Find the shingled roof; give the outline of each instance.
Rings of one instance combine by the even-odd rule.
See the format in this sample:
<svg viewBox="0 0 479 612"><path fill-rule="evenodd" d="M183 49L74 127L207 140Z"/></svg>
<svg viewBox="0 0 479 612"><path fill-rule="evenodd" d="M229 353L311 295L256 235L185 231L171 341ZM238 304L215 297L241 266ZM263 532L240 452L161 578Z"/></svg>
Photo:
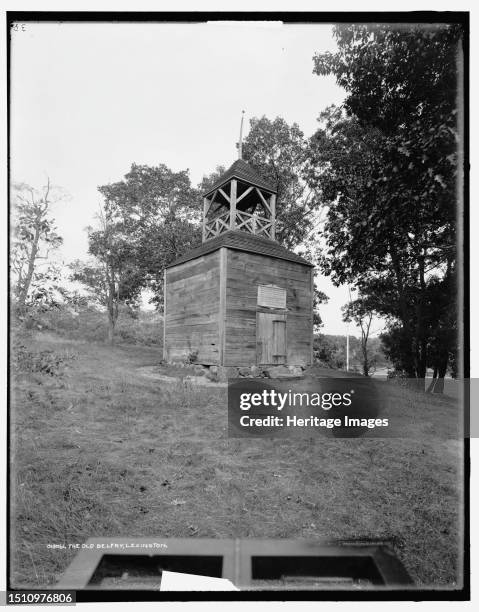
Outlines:
<svg viewBox="0 0 479 612"><path fill-rule="evenodd" d="M298 255L282 246L276 242L253 234L235 230L230 230L213 239L205 242L198 247L190 251L169 265L168 268L184 263L206 254L216 251L222 247L226 247L235 250L250 252L290 261L313 267L311 263Z"/></svg>
<svg viewBox="0 0 479 612"><path fill-rule="evenodd" d="M277 191L275 187L269 182L262 178L258 172L249 165L243 159L237 159L231 166L214 184L204 195L206 196L213 192L216 189L220 187L230 179L235 178L264 189L271 192L276 193Z"/></svg>

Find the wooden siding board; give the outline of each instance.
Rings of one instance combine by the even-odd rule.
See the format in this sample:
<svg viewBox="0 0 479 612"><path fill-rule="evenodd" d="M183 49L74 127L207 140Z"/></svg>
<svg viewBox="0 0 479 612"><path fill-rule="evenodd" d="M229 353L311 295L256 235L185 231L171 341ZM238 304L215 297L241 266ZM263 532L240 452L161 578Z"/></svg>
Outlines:
<svg viewBox="0 0 479 612"><path fill-rule="evenodd" d="M189 261L172 268L166 269L166 288L165 295L168 306L165 323L165 359L172 359L186 357L190 353L197 352L197 358L200 363L215 365L219 363L220 352L219 347L218 312L219 296L219 253L215 252L203 256L196 260Z"/></svg>
<svg viewBox="0 0 479 612"><path fill-rule="evenodd" d="M268 309L259 309L257 305L257 284L273 284L287 289L286 341L287 363L297 365L308 365L311 361L311 290L311 269L300 264L251 253L228 250L227 257L225 353L225 365L251 365L257 361L257 329L256 319L258 311L268 312ZM275 315L281 315L281 311L277 311Z"/></svg>
<svg viewBox="0 0 479 612"><path fill-rule="evenodd" d="M219 350L219 363L224 366L225 340L226 316L226 286L227 264L227 253L225 248L221 248L219 252L219 301L218 324ZM231 198L233 202L233 190L232 192ZM236 191L234 195L236 196Z"/></svg>

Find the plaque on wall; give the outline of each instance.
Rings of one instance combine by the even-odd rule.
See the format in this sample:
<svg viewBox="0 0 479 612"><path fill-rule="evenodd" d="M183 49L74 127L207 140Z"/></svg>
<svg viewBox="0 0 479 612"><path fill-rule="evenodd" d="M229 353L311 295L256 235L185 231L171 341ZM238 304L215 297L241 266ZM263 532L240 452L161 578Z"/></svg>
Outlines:
<svg viewBox="0 0 479 612"><path fill-rule="evenodd" d="M258 285L258 295L257 302L258 306L282 309L286 309L286 289L272 285Z"/></svg>

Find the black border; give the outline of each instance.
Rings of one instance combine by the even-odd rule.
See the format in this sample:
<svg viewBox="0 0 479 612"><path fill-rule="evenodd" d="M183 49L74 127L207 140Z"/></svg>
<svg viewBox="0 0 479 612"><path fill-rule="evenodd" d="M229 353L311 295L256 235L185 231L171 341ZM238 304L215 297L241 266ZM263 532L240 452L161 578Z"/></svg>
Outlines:
<svg viewBox="0 0 479 612"><path fill-rule="evenodd" d="M46 22L50 21L71 22L155 22L194 23L210 21L257 21L261 20L311 24L322 23L457 23L462 26L464 34L463 46L464 52L464 135L463 150L464 154L463 217L464 227L463 276L464 306L463 315L464 345L463 354L465 379L470 378L470 303L469 284L470 280L469 251L470 230L469 221L469 172L470 168L469 127L469 53L470 13L463 11L359 12L276 12L272 11L244 12L227 11L223 12L168 12L46 11L6 11L7 105L7 133L8 149L7 162L8 184L7 188L8 214L10 213L10 79L11 71L10 30L12 22ZM229 592L202 592L118 591L76 591L77 602L155 601L296 601L300 600L317 601L469 601L470 595L470 438L464 438L464 530L463 586L461 590L439 589L420 589L373 591L251 591ZM7 590L16 591L10 588L10 427L10 414L7 408L7 500L6 525L7 541L6 578ZM9 301L7 311L7 406L10 407L10 320L11 314ZM10 218L8 218L7 262L10 250ZM10 288L10 272L8 268L7 281ZM469 405L465 411L467 417Z"/></svg>

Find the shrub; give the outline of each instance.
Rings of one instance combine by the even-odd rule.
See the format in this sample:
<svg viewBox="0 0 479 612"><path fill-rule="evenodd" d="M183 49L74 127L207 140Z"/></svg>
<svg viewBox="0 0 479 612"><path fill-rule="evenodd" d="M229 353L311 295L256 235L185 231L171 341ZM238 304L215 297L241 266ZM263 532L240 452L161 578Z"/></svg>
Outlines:
<svg viewBox="0 0 479 612"><path fill-rule="evenodd" d="M107 340L108 328L106 313L93 306L83 304L77 305L61 304L51 308L28 313L28 317L19 322L24 330L35 330L51 331L65 338L95 342L103 342ZM154 345L162 345L163 337L163 316L155 312L133 311L124 305L120 310L115 331L117 341L131 344Z"/></svg>
<svg viewBox="0 0 479 612"><path fill-rule="evenodd" d="M155 312L139 312L136 317L132 317L128 312L121 312L116 325L116 334L119 340L127 343L147 345L162 345L163 341L163 316Z"/></svg>
<svg viewBox="0 0 479 612"><path fill-rule="evenodd" d="M59 377L63 375L67 362L75 356L58 353L52 350L44 350L37 352L29 350L24 344L18 344L13 347L12 354L12 366L17 373L39 373L48 375L54 377Z"/></svg>
<svg viewBox="0 0 479 612"><path fill-rule="evenodd" d="M43 328L54 332L62 336L70 339L96 341L104 341L107 337L106 315L94 307L84 306L76 309L67 305L63 305L59 308L50 310L42 315L39 321Z"/></svg>

